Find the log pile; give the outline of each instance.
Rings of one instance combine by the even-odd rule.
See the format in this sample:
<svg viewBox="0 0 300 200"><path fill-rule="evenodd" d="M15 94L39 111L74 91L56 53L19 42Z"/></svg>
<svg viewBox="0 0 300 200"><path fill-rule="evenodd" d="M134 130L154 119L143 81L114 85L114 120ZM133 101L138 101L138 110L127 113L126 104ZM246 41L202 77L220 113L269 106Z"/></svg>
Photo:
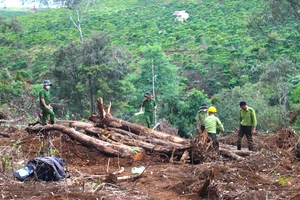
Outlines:
<svg viewBox="0 0 300 200"><path fill-rule="evenodd" d="M73 121L61 121L58 123L64 123L68 122L68 125L62 125L58 124L42 126L28 126L25 130L29 133L37 133L53 131L58 131L67 135L71 138L81 143L86 146L95 148L103 153L111 156L128 157L134 156L137 152L142 153L148 152L157 153L162 153L171 156L172 152L174 155L181 156L185 150L190 148L190 140L182 138L178 136L154 130L113 117L110 113L110 104L104 108L102 98L98 98L98 106L99 114L89 116L89 120L94 123L88 123Z"/></svg>
<svg viewBox="0 0 300 200"><path fill-rule="evenodd" d="M93 123L73 121L59 121L60 124L41 126L28 126L25 130L29 133L46 133L50 131L58 131L64 134L86 146L94 148L105 154L112 156L125 157L132 157L138 153L143 154L146 152L153 153L161 153L168 156L171 162L175 162L176 158L180 162L188 162L188 158L195 164L205 161L208 158L215 159L221 154L222 154L233 159L241 160L245 159L241 156L248 156L244 154L239 157L238 152L234 152L225 146L220 145L220 151L215 152L213 142L204 134L197 133L196 136L191 139L186 139L172 134L150 129L149 128L113 117L110 112L111 103L104 107L102 98L97 99L99 114L90 115L88 119Z"/></svg>

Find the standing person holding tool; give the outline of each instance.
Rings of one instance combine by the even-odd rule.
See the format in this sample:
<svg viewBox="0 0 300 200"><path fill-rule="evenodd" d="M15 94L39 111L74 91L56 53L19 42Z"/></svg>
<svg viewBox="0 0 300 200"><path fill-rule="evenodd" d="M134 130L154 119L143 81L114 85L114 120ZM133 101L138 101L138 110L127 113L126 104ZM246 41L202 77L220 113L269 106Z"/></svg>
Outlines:
<svg viewBox="0 0 300 200"><path fill-rule="evenodd" d="M239 126L237 144L237 149L240 150L241 150L241 142L244 135L246 135L248 143L248 147L249 151L253 151L253 145L252 134L257 132L256 131L257 122L255 110L247 105L246 101L242 100L243 101L240 101L238 105L240 106L240 115Z"/></svg>
<svg viewBox="0 0 300 200"><path fill-rule="evenodd" d="M39 99L40 107L42 110L42 125L46 125L46 121L48 117L49 114L50 116L50 123L53 124L54 124L54 120L55 114L51 105L50 104L50 95L49 90L52 85L49 80L45 80L43 84L43 88L39 93Z"/></svg>
<svg viewBox="0 0 300 200"><path fill-rule="evenodd" d="M202 102L200 109L197 113L195 118L196 122L196 129L199 129L199 126L202 133L205 129L205 118L208 117L207 108L208 110L207 104L203 103Z"/></svg>
<svg viewBox="0 0 300 200"><path fill-rule="evenodd" d="M215 116L215 114L217 111L215 107L210 107L208 110L208 112L209 116L205 119L205 129L208 133L208 136L212 138L216 145L218 150L219 150L219 144L216 133L217 133L217 128L219 128L221 132L224 132L224 128L223 125L218 117Z"/></svg>
<svg viewBox="0 0 300 200"><path fill-rule="evenodd" d="M155 100L152 97L151 99L151 95L148 91L144 96L145 97L143 101L141 106L140 107L140 112L142 112L142 108L144 107L145 108L144 115L146 123L148 128L152 128L150 127L153 126L154 114L154 110L158 109L157 108Z"/></svg>

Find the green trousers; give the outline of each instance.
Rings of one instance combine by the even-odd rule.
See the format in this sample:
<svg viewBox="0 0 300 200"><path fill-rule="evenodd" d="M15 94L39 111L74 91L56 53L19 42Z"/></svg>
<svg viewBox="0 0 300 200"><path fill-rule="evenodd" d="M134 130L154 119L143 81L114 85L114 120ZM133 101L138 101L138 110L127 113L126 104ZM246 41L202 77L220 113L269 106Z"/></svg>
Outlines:
<svg viewBox="0 0 300 200"><path fill-rule="evenodd" d="M44 107L40 108L42 109L42 124L45 125L46 125L46 121L48 117L49 114L50 116L50 123L53 124L54 124L55 113L51 110Z"/></svg>
<svg viewBox="0 0 300 200"><path fill-rule="evenodd" d="M152 128L153 124L153 112L145 112L144 115L145 120L148 128Z"/></svg>

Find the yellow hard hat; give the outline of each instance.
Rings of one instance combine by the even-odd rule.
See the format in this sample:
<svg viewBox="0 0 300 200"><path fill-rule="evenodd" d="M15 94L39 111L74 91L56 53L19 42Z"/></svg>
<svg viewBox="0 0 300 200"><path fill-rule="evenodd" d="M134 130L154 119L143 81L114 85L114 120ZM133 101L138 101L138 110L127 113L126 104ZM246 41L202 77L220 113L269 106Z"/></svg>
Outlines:
<svg viewBox="0 0 300 200"><path fill-rule="evenodd" d="M212 106L212 108L211 106L208 110L208 112L215 113L217 112L216 108Z"/></svg>

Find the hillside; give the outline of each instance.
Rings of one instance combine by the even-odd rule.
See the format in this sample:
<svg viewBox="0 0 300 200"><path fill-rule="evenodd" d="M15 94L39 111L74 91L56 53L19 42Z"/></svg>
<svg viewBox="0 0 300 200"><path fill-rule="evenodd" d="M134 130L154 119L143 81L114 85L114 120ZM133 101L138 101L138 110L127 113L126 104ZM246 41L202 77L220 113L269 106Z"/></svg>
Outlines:
<svg viewBox="0 0 300 200"><path fill-rule="evenodd" d="M236 128L234 113L239 110L233 106L241 99L245 99L259 111L258 119L267 122L259 125L262 131L274 130L276 126L289 126L289 122L280 119L287 118L288 113L297 113L299 102L297 95L300 81L299 75L298 21L292 18L283 23L271 24L262 16L269 16L272 8L268 9L268 2L260 0L243 2L238 0L212 1L205 0L201 1L190 0L182 1L144 1L140 0L122 1L108 0L110 1L97 1L89 7L81 23L84 45L81 44L78 31L70 19L69 12L63 8L17 16L15 21L3 20L7 24L11 23L19 26L17 30L5 29L0 50L0 67L7 70L0 73L5 80L0 89L7 94L1 97L1 104L6 106L11 101L16 105L20 97L28 97L27 102L36 103L36 95L43 79L51 79L55 84L53 94L55 103L54 107L58 118L86 118L88 114L94 111L93 101L100 96L115 103L113 110L116 116L140 124L143 119L132 117L142 100L143 92L152 91L151 67L155 68L156 77L155 88L157 101L159 105L158 118L167 120L178 129L182 137L194 132L194 116L202 102L217 106L221 119L229 131ZM172 14L178 10L187 10L190 16L185 24L175 21ZM13 92L14 85L21 85L18 81L27 82L17 92ZM22 105L31 118L37 109L29 109ZM96 46L103 46L103 52L95 52L102 50ZM103 55L102 59L94 58L98 55ZM288 96L286 101L282 101L284 96ZM271 114L267 111L272 110L275 112ZM86 49L82 53L83 45Z"/></svg>

